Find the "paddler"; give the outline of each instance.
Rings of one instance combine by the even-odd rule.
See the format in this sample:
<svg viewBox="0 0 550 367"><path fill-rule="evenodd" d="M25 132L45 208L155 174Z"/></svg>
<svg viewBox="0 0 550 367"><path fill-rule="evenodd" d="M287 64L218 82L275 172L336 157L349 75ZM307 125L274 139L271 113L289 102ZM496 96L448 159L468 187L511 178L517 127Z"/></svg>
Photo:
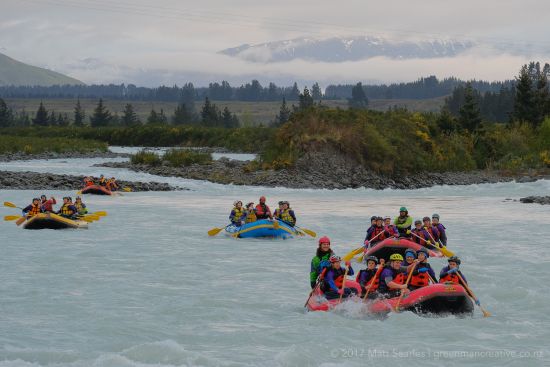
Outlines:
<svg viewBox="0 0 550 367"><path fill-rule="evenodd" d="M311 262L310 273L310 281L312 290L315 286L320 273L321 273L323 268L330 266L329 258L334 254L331 248L331 243L329 237L325 236L319 239L318 243L318 247L316 251L316 255L312 258Z"/></svg>
<svg viewBox="0 0 550 367"><path fill-rule="evenodd" d="M40 202L40 199L36 198L33 198L32 203L26 207L22 210L22 215L27 218L30 218L38 214L43 212L42 206Z"/></svg>
<svg viewBox="0 0 550 367"><path fill-rule="evenodd" d="M365 244L371 246L385 239L390 237L390 233L387 231L383 225L383 218L379 216L375 218L375 223L374 227L369 228L369 231L367 232L367 236L365 240Z"/></svg>
<svg viewBox="0 0 550 367"><path fill-rule="evenodd" d="M405 261L403 265L406 266L412 265L416 259L417 255L415 250L411 249L407 249L405 252Z"/></svg>
<svg viewBox="0 0 550 367"><path fill-rule="evenodd" d="M66 218L74 219L78 211L77 209L72 202L72 198L70 197L64 197L63 199L63 203L61 207L57 213L58 214Z"/></svg>
<svg viewBox="0 0 550 367"><path fill-rule="evenodd" d="M274 217L283 222L284 222L292 227L294 227L296 223L296 217L294 212L289 206L289 202L287 201L280 201L279 204L279 208L275 210Z"/></svg>
<svg viewBox="0 0 550 367"><path fill-rule="evenodd" d="M99 178L99 185L102 186L106 186L106 181L107 183L106 179L102 173Z"/></svg>
<svg viewBox="0 0 550 367"><path fill-rule="evenodd" d="M467 283L466 279L459 269L461 261L457 256L453 256L448 258L448 266L444 267L440 272L440 278L439 283L451 283L460 284L459 276L458 278L457 274L460 274L461 278Z"/></svg>
<svg viewBox="0 0 550 367"><path fill-rule="evenodd" d="M423 218L423 227L429 234L432 241L438 242L440 238L440 235L438 230L436 227L432 226L431 222L430 217L427 216Z"/></svg>
<svg viewBox="0 0 550 367"><path fill-rule="evenodd" d="M273 216L270 209L266 204L266 197L262 195L259 199L259 203L256 207L256 216L258 220L265 219L273 219Z"/></svg>
<svg viewBox="0 0 550 367"><path fill-rule="evenodd" d="M447 246L447 242L446 229L444 225L439 222L440 218L441 217L437 214L435 212L432 216L432 226L436 228L439 234L439 241L444 245L442 246Z"/></svg>
<svg viewBox="0 0 550 367"><path fill-rule="evenodd" d="M356 280L360 284L362 291L361 297L364 297L368 289L369 293L368 298L373 299L377 297L377 291L379 284L379 279L375 278L378 270L377 266L379 262L377 256L366 256L365 260L367 264L367 268L360 270ZM381 259L379 266L384 267L384 259Z"/></svg>
<svg viewBox="0 0 550 367"><path fill-rule="evenodd" d="M424 248L420 248L417 252L418 259L416 260L418 263L413 272L411 278L409 285L409 289L413 290L429 285L430 280L433 279L434 282L437 282L436 276L431 266L428 262L429 254L428 250Z"/></svg>
<svg viewBox="0 0 550 367"><path fill-rule="evenodd" d="M106 181L106 188L110 191L118 191L119 187L117 183L116 184L116 179L113 177L112 177Z"/></svg>
<svg viewBox="0 0 550 367"><path fill-rule="evenodd" d="M41 195L41 201L42 211L45 212L53 212L53 205L57 204L56 203L56 201L54 197L53 196L48 200L45 194Z"/></svg>
<svg viewBox="0 0 550 367"><path fill-rule="evenodd" d="M411 237L413 241L423 246L425 246L431 243L429 234L422 226L422 221L418 220L417 220L413 223L415 223L415 227L411 232L415 235Z"/></svg>
<svg viewBox="0 0 550 367"><path fill-rule="evenodd" d="M79 196L77 196L75 200L75 204L73 205L76 207L78 215L84 215L88 213L88 211L85 204L82 201L81 197Z"/></svg>
<svg viewBox="0 0 550 367"><path fill-rule="evenodd" d="M245 215L246 217L245 222L248 223L256 222L257 218L255 211L254 204L255 203L251 202L246 205Z"/></svg>
<svg viewBox="0 0 550 367"><path fill-rule="evenodd" d="M406 285L406 280L408 268L406 266L402 266L403 258L401 254L395 253L389 257L389 266L386 266L379 276L379 281L378 292L382 295L388 298L392 298L398 296L401 292L404 294L410 293Z"/></svg>
<svg viewBox="0 0 550 367"><path fill-rule="evenodd" d="M234 207L231 212L229 218L230 222L234 225L240 227L243 223L244 225L245 216L245 212L243 208L242 207L242 201L239 200L234 202Z"/></svg>
<svg viewBox="0 0 550 367"><path fill-rule="evenodd" d="M408 231L410 230L413 222L412 217L408 215L408 209L405 207L401 207L399 211L399 216L394 219L394 223L393 224L397 227L399 234L400 237L409 237Z"/></svg>
<svg viewBox="0 0 550 367"><path fill-rule="evenodd" d="M389 233L391 237L399 237L399 232L396 226L392 224L391 223L391 217L389 216L385 216L384 219L384 223L386 231Z"/></svg>
<svg viewBox="0 0 550 367"><path fill-rule="evenodd" d="M370 237L371 239L372 237L371 235L374 230L375 230L377 217L376 215L370 217L370 225L368 229L367 228L366 236L364 242L366 245Z"/></svg>
<svg viewBox="0 0 550 367"><path fill-rule="evenodd" d="M342 297L342 298L346 298L352 295L357 294L357 290L354 288L343 287L344 281L345 269L341 265L341 259L339 256L333 255L329 259L331 266L327 270L321 284L321 289L327 299L334 299ZM346 265L348 269L347 275L353 275L354 273L351 263L347 260Z"/></svg>
<svg viewBox="0 0 550 367"><path fill-rule="evenodd" d="M93 179L89 176L83 179L84 185L86 187L94 185Z"/></svg>

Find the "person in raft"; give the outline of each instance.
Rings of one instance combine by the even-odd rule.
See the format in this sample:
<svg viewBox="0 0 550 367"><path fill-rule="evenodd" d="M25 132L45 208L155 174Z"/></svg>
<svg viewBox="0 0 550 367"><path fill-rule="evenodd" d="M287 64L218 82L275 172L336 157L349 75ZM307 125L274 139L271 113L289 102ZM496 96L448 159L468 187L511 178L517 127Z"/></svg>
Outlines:
<svg viewBox="0 0 550 367"><path fill-rule="evenodd" d="M234 207L231 211L229 217L230 223L236 226L241 226L243 223L245 219L246 214L242 206L242 201L235 201L234 203Z"/></svg>
<svg viewBox="0 0 550 367"><path fill-rule="evenodd" d="M406 282L408 267L402 266L403 258L401 254L395 253L389 257L389 266L386 266L379 276L379 282L378 291L380 295L389 298L398 297L400 293L406 294L410 292L405 284Z"/></svg>
<svg viewBox="0 0 550 367"><path fill-rule="evenodd" d="M379 284L379 279L380 278L376 277L378 271L377 266L379 262L376 256L366 256L365 260L367 264L367 268L360 271L356 279L356 281L360 284L362 291L361 297L364 297L368 289L369 293L367 297L369 299L373 299L378 296L377 291ZM384 259L380 259L380 263L379 267L384 267Z"/></svg>
<svg viewBox="0 0 550 367"><path fill-rule="evenodd" d="M40 202L40 199L36 198L33 198L32 203L26 207L22 210L22 215L27 218L30 218L38 214L43 212L42 206Z"/></svg>
<svg viewBox="0 0 550 367"><path fill-rule="evenodd" d="M116 179L113 177L112 177L106 181L106 188L110 191L118 191L119 187L117 183L116 184Z"/></svg>
<svg viewBox="0 0 550 367"><path fill-rule="evenodd" d="M45 194L41 195L41 204L43 212L54 212L53 207L57 202L53 196L48 200Z"/></svg>
<svg viewBox="0 0 550 367"><path fill-rule="evenodd" d="M371 239L372 232L375 230L376 226L376 222L377 216L371 216L370 221L370 225L368 229L367 228L366 236L364 241L365 245L370 237Z"/></svg>
<svg viewBox="0 0 550 367"><path fill-rule="evenodd" d="M433 282L437 282L436 276L431 266L428 262L429 254L428 250L424 248L420 248L417 252L418 259L415 261L419 262L413 271L409 285L409 290L414 290L429 285L430 280L433 280Z"/></svg>
<svg viewBox="0 0 550 367"><path fill-rule="evenodd" d="M94 183L93 179L89 176L88 176L83 179L84 185L86 187L94 185Z"/></svg>
<svg viewBox="0 0 550 367"><path fill-rule="evenodd" d="M255 209L256 213L256 216L258 220L265 219L273 219L273 216L270 209L266 204L266 197L262 195L259 199L259 203L256 207Z"/></svg>
<svg viewBox="0 0 550 367"><path fill-rule="evenodd" d="M106 186L107 181L105 177L103 176L105 175L100 175L99 179L98 182L99 180L99 185L102 186Z"/></svg>
<svg viewBox="0 0 550 367"><path fill-rule="evenodd" d="M431 244L429 232L423 228L421 220L417 220L414 222L415 228L410 232L413 233L412 240L417 243L423 246L427 246L427 245Z"/></svg>
<svg viewBox="0 0 550 367"><path fill-rule="evenodd" d="M430 217L427 216L423 218L423 227L428 233L432 242L439 242L439 238L440 238L439 232L437 228L432 226L431 222Z"/></svg>
<svg viewBox="0 0 550 367"><path fill-rule="evenodd" d="M63 203L61 207L57 213L58 214L66 218L74 219L76 214L79 212L72 202L72 198L70 197L64 197L63 199Z"/></svg>
<svg viewBox="0 0 550 367"><path fill-rule="evenodd" d="M81 197L79 196L77 196L75 200L74 206L75 206L79 215L84 215L88 213L88 211L85 204L82 201Z"/></svg>
<svg viewBox="0 0 550 367"><path fill-rule="evenodd" d="M417 255L415 250L411 249L407 249L405 252L405 261L403 264L404 266L408 266L413 264L416 259Z"/></svg>
<svg viewBox="0 0 550 367"><path fill-rule="evenodd" d="M459 274L462 278L467 284L467 281L465 277L459 269L461 261L457 256L453 256L448 258L448 266L445 266L440 272L440 278L439 283L449 283L461 284L460 280L457 274Z"/></svg>
<svg viewBox="0 0 550 367"><path fill-rule="evenodd" d="M279 204L279 208L275 210L274 215L275 218L283 222L284 222L292 227L294 227L296 223L296 217L294 212L291 208L290 210L289 202L287 201L280 201Z"/></svg>
<svg viewBox="0 0 550 367"><path fill-rule="evenodd" d="M383 225L383 218L379 216L375 218L375 223L374 227L371 226L367 232L367 236L365 240L365 245L373 245L387 238L391 237L390 233L387 231Z"/></svg>
<svg viewBox="0 0 550 367"><path fill-rule="evenodd" d="M331 248L331 243L329 237L325 236L319 239L318 243L318 247L316 251L316 255L312 258L311 262L310 271L310 284L312 289L315 287L319 276L324 268L331 266L329 260L334 253Z"/></svg>
<svg viewBox="0 0 550 367"><path fill-rule="evenodd" d="M432 216L432 226L436 228L439 234L439 242L443 244L443 246L447 247L447 242L446 229L444 225L439 222L440 218L441 217L437 214L435 212Z"/></svg>
<svg viewBox="0 0 550 367"><path fill-rule="evenodd" d="M257 219L257 217L255 211L254 204L255 203L251 202L246 205L245 214L245 223L251 223L256 221Z"/></svg>
<svg viewBox="0 0 550 367"><path fill-rule="evenodd" d="M385 230L389 233L391 237L399 237L399 232L396 226L392 224L391 223L391 217L389 216L385 216L384 219Z"/></svg>
<svg viewBox="0 0 550 367"><path fill-rule="evenodd" d="M321 285L321 289L327 299L334 299L342 297L342 298L346 298L352 295L356 295L358 291L354 288L343 287L345 281L344 277L345 273L345 269L341 265L341 257L333 255L328 259L331 265L326 272ZM354 275L354 272L350 262L347 260L346 265L348 269L347 275Z"/></svg>
<svg viewBox="0 0 550 367"><path fill-rule="evenodd" d="M409 237L408 231L411 230L412 222L413 224L412 217L408 215L408 211L406 207L401 207L400 210L399 216L394 219L394 224L397 228L399 233L399 237Z"/></svg>

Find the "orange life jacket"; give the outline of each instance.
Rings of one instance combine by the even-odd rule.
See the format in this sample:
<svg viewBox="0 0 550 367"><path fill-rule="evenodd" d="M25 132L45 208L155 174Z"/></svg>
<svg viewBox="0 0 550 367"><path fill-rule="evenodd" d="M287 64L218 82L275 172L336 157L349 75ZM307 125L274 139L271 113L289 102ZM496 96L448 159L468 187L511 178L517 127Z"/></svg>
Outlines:
<svg viewBox="0 0 550 367"><path fill-rule="evenodd" d="M398 274L392 281L398 284L405 284L406 280L406 273L404 272L402 272Z"/></svg>
<svg viewBox="0 0 550 367"><path fill-rule="evenodd" d="M35 206L33 203L31 206L31 208L27 214L27 217L31 217L36 215L40 213L41 213L41 206L40 204Z"/></svg>
<svg viewBox="0 0 550 367"><path fill-rule="evenodd" d="M440 283L444 283L449 282L457 284L460 284L460 281L458 276L454 273L450 274L448 274L441 278L439 282Z"/></svg>
<svg viewBox="0 0 550 367"><path fill-rule="evenodd" d="M414 286L415 287L423 287L429 285L429 278L428 273L419 273L415 275L414 274L411 276L410 285Z"/></svg>

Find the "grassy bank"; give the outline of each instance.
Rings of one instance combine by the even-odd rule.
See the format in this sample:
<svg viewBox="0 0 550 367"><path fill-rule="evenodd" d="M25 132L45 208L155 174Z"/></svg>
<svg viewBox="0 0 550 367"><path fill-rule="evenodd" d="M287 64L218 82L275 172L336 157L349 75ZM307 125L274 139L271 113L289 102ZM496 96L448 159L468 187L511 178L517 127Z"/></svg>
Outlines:
<svg viewBox="0 0 550 367"><path fill-rule="evenodd" d="M136 154L132 155L131 160L132 164L144 164L154 166L159 166L165 162L169 165L174 167L187 166L194 164L199 164L203 165L212 163L212 158L211 154L178 149L169 149L162 157L152 152L141 151Z"/></svg>
<svg viewBox="0 0 550 367"><path fill-rule="evenodd" d="M70 138L60 138L24 136L0 135L0 154L14 153L21 152L28 154L37 154L47 152L63 153L74 152L85 153L95 151L107 151L108 147L106 143L90 140Z"/></svg>

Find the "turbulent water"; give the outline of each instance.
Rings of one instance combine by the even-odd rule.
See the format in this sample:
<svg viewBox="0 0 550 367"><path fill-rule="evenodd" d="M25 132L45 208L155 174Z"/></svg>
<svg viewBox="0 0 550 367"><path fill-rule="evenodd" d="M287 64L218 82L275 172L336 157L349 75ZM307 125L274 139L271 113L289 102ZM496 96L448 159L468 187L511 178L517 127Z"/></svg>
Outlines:
<svg viewBox="0 0 550 367"><path fill-rule="evenodd" d="M549 193L550 181L434 188L406 191L343 190L335 191L227 186L90 166L110 159L73 159L1 163L1 169L61 173L115 175L122 179L166 182L192 190L157 193L128 193L118 197L84 197L91 210L106 210L110 214L86 230L24 231L10 222L1 223L0 290L0 366L402 366L476 365L499 366L550 366L550 351L546 348L550 339L550 247L550 207L504 200ZM302 307L309 291L308 266L316 247L316 240L306 237L284 241L262 240L235 240L222 234L210 239L206 233L210 228L224 226L233 200L254 201L263 193L271 204L286 198L297 212L299 225L331 237L335 251L342 255L361 243L370 215L394 215L403 204L418 218L438 211L448 229L449 247L463 258L462 270L482 303L493 315L484 319L478 309L473 318L422 318L410 313L391 314L383 321L366 316L359 304L349 303L332 313L306 313ZM42 192L0 190L0 200L23 205ZM445 263L440 258L430 260L437 272ZM1 215L18 214L17 210L3 207ZM47 192L59 198L68 192Z"/></svg>

